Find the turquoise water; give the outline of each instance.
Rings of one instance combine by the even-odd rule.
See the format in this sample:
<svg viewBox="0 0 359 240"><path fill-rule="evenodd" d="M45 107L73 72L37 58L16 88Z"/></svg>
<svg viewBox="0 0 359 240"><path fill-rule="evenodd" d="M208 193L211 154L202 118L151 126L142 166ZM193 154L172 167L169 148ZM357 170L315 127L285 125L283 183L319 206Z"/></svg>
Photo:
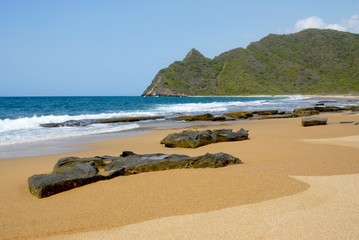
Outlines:
<svg viewBox="0 0 359 240"><path fill-rule="evenodd" d="M105 124L94 124L83 127L70 127L48 128L41 127L40 124L47 123L57 123L72 120L97 119L101 118L147 116L163 116L168 118L180 115L192 115L204 113L211 113L215 115L220 115L225 112L238 111L276 109L287 111L292 111L295 107L310 106L316 103L319 99L310 99L299 96L295 96L287 98L257 97L0 97L0 158L2 152L7 151L6 146L14 149L25 144L30 145L37 145L44 141L47 145L55 144L61 139L69 140L76 137L80 137L113 133L117 133L125 131L138 129L145 124L149 127L148 122ZM163 124L164 120L153 120L151 124Z"/></svg>

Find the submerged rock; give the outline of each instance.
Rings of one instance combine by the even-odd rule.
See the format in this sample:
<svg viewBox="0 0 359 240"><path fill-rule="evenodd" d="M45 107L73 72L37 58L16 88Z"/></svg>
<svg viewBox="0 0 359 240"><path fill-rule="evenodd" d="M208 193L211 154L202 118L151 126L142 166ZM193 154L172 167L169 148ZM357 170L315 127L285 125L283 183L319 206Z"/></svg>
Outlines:
<svg viewBox="0 0 359 240"><path fill-rule="evenodd" d="M110 123L129 122L133 122L149 120L155 120L160 119L165 117L161 116L144 116L142 117L131 117L111 118L95 119L75 120L71 120L59 123L48 123L40 124L41 127L46 127L50 128L55 127L76 127L87 126L93 124L106 124Z"/></svg>
<svg viewBox="0 0 359 240"><path fill-rule="evenodd" d="M93 120L87 119L89 120L71 120L59 123L48 123L40 124L41 127L49 127L47 128L56 127L72 127L87 126L94 123L94 120Z"/></svg>
<svg viewBox="0 0 359 240"><path fill-rule="evenodd" d="M165 144L166 147L195 148L213 143L222 142L234 141L247 140L249 135L247 130L241 129L234 133L232 129L219 129L221 130L216 130L210 131L212 130L200 131L184 131L180 133L176 133L170 134L161 141L161 144Z"/></svg>
<svg viewBox="0 0 359 240"><path fill-rule="evenodd" d="M185 155L170 154L172 155L159 153L155 154L151 154L139 155L129 151L124 151L121 156L108 156L89 158L82 158L72 157L59 159L52 173L48 174L37 174L28 178L28 186L31 193L38 198L48 197L55 194L98 181L103 180L111 179L115 177L145 172L183 168L213 168L222 167L233 164L238 164L242 163L240 159L225 153L218 153L212 154L208 153L197 157L192 157Z"/></svg>

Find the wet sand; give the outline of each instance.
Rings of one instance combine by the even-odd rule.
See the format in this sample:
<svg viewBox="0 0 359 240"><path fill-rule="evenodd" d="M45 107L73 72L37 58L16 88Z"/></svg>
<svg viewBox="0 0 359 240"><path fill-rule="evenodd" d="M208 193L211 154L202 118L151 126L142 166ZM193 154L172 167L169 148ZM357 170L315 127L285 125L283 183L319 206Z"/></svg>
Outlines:
<svg viewBox="0 0 359 240"><path fill-rule="evenodd" d="M195 149L168 149L158 143L169 133L181 131L178 129L152 131L142 135L87 144L86 150L65 154L18 159L0 160L0 239L102 239L169 239L238 239L239 233L244 239L259 238L276 239L291 236L301 238L308 232L308 236L318 237L322 231L336 239L344 233L347 238L359 233L358 228L352 224L358 214L359 206L352 203L358 200L359 151L358 146L359 126L352 124L340 124L341 120L359 122L359 115L340 114L324 114L329 120L327 126L302 127L299 119L249 120L234 122L217 123L212 127L210 123L202 129L232 128L236 130L243 128L249 130L250 140L246 141L213 144ZM34 174L51 172L53 166L60 157L72 155L81 157L100 155L118 155L126 149L140 154L149 153L178 153L194 156L206 153L225 152L240 158L245 164L216 169L186 169L147 173L117 178L112 180L99 182L58 194L44 199L38 199L31 195L27 188L27 178ZM327 216L331 210L336 209L333 214L337 217ZM241 224L243 228L235 228L232 223ZM336 232L329 229L337 223ZM339 201L346 201L339 209ZM325 229L315 229L316 225ZM250 231L258 227L259 231ZM323 224L318 220L324 218ZM309 210L304 212L303 206Z"/></svg>

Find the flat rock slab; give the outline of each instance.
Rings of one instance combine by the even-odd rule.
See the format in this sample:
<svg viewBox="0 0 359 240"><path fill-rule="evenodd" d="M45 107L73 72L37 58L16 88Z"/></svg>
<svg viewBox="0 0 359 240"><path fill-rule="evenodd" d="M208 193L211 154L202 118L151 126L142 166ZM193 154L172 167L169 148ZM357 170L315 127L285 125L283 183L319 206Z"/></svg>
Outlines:
<svg viewBox="0 0 359 240"><path fill-rule="evenodd" d="M55 194L98 181L111 179L118 176L122 176L144 172L156 171L172 169L187 168L216 168L234 164L241 164L241 160L231 155L224 153L207 154L196 157L191 157L186 155L170 154L161 154L163 153L139 155L129 151L124 151L121 156L99 156L91 158L83 158L71 157L59 159L54 168L52 173L48 174L37 174L28 178L28 186L31 193L38 198L48 197Z"/></svg>
<svg viewBox="0 0 359 240"><path fill-rule="evenodd" d="M183 148L195 148L213 143L223 142L236 141L247 140L249 135L247 130L241 129L234 133L232 129L219 129L221 130L191 131L184 131L180 133L176 133L170 134L161 141L161 144L163 144L167 147L176 148L174 147Z"/></svg>
<svg viewBox="0 0 359 240"><path fill-rule="evenodd" d="M38 198L42 198L78 187L101 180L102 176L98 174L98 170L94 163L87 163L89 162L72 167L60 172L54 172L51 174L39 174L31 176L28 180L29 189L32 194Z"/></svg>
<svg viewBox="0 0 359 240"><path fill-rule="evenodd" d="M302 119L302 126L306 127L308 126L325 125L327 124L327 120L329 120L327 118L317 117L305 117L303 118Z"/></svg>

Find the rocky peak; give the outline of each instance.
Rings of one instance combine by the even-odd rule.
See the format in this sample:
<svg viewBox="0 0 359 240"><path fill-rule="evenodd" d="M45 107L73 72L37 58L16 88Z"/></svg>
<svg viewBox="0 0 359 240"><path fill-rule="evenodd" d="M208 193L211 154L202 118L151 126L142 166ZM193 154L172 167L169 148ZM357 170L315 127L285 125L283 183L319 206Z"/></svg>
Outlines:
<svg viewBox="0 0 359 240"><path fill-rule="evenodd" d="M192 48L187 54L183 60L183 62L189 62L194 60L205 59L206 59L199 51L194 48Z"/></svg>

